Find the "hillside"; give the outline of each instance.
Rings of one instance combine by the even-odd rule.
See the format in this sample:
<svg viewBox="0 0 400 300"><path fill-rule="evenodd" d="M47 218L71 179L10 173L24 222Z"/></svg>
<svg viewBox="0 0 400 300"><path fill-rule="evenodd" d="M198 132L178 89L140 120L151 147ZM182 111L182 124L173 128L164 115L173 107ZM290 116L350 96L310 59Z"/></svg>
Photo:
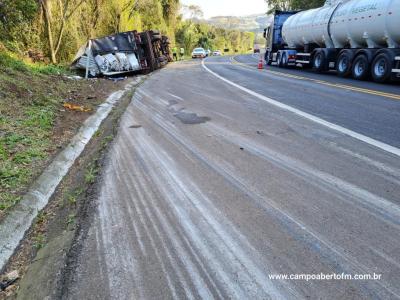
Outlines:
<svg viewBox="0 0 400 300"><path fill-rule="evenodd" d="M4 53L0 52L0 222L9 209L19 202L33 181L43 170L51 160L76 132L80 126L93 111L96 106L103 102L110 92L119 88L122 84L103 79L83 80L74 79L67 70L60 67L28 64ZM85 111L70 109L64 104L74 104L78 108L83 107Z"/></svg>
<svg viewBox="0 0 400 300"><path fill-rule="evenodd" d="M256 14L258 15L240 16L242 17L230 16L217 16L206 20L206 22L216 27L220 27L225 29L229 29L254 32L259 36L263 31L266 25L270 20L271 16L264 14Z"/></svg>

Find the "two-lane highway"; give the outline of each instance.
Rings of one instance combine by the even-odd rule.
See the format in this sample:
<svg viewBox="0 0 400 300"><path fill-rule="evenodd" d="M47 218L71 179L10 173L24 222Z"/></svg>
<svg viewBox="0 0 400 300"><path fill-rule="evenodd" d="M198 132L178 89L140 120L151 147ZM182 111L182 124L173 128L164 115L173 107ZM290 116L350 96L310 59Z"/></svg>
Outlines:
<svg viewBox="0 0 400 300"><path fill-rule="evenodd" d="M397 152L400 145L400 101L381 95L327 85L311 80L297 79L254 68L252 57L237 57L235 62L229 56L205 60L175 63L152 75L135 93L132 101L121 121L119 132L111 148L104 168L93 221L76 257L72 276L63 288L68 299L400 299L400 160ZM378 86L347 81L346 85L398 95L398 86ZM328 75L318 78L325 82L342 83L340 79ZM298 76L318 76L306 73Z"/></svg>
<svg viewBox="0 0 400 300"><path fill-rule="evenodd" d="M243 86L279 101L324 119L395 146L400 147L400 105L400 84L378 84L337 77L334 73L324 74L317 74L312 71L297 69L282 69L268 65L263 71L256 70L258 61L257 56L251 55L242 55L233 57L223 57L224 64L220 64L221 60L217 59L218 63L213 63L215 58L210 59L207 64L210 68L222 76Z"/></svg>

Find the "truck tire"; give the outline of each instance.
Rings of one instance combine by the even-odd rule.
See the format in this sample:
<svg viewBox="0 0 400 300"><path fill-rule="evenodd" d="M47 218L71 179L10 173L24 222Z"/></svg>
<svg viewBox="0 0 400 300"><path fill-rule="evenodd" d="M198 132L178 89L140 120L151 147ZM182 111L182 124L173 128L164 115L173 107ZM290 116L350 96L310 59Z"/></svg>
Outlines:
<svg viewBox="0 0 400 300"><path fill-rule="evenodd" d="M366 55L362 54L355 58L352 68L352 75L354 79L359 80L367 80L370 74L370 64Z"/></svg>
<svg viewBox="0 0 400 300"><path fill-rule="evenodd" d="M286 52L285 51L282 55L282 66L283 68L287 68L288 66L288 57Z"/></svg>
<svg viewBox="0 0 400 300"><path fill-rule="evenodd" d="M353 58L351 54L347 52L342 52L338 57L336 65L337 75L341 77L348 77L351 75L352 71L352 60Z"/></svg>
<svg viewBox="0 0 400 300"><path fill-rule="evenodd" d="M265 55L264 59L265 57L265 60L266 64L270 66L272 63L271 55L269 51L266 51Z"/></svg>
<svg viewBox="0 0 400 300"><path fill-rule="evenodd" d="M280 68L282 68L282 56L280 52L278 52L277 57L277 66Z"/></svg>
<svg viewBox="0 0 400 300"><path fill-rule="evenodd" d="M322 73L327 71L327 60L326 56L324 52L320 50L318 50L314 55L312 61L312 65L314 70L319 73Z"/></svg>
<svg viewBox="0 0 400 300"><path fill-rule="evenodd" d="M373 61L371 67L371 71L372 77L375 82L382 83L388 82L391 78L392 68L392 61L390 56L386 53L382 53L378 55L377 55Z"/></svg>

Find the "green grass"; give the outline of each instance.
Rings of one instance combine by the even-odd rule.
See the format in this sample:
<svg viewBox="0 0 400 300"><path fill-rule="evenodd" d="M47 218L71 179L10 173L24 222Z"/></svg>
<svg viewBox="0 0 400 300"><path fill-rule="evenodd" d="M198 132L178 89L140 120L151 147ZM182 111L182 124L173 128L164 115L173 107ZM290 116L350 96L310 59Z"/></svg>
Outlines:
<svg viewBox="0 0 400 300"><path fill-rule="evenodd" d="M37 74L54 75L67 74L71 73L64 67L55 65L37 64L39 63L33 64L27 63L11 54L4 51L0 51L0 68L4 70L13 70L22 72L27 73Z"/></svg>
<svg viewBox="0 0 400 300"><path fill-rule="evenodd" d="M49 147L50 139L51 126L53 118L39 114L22 122L15 121L9 124L15 132L6 133L0 140L0 211L6 210L17 203L21 197L19 193L9 193L21 190L24 186L28 184L35 173L35 165L39 162L47 157L46 149Z"/></svg>
<svg viewBox="0 0 400 300"><path fill-rule="evenodd" d="M43 130L47 130L52 128L54 120L55 115L54 114L54 110L50 107L31 107L25 111L25 118L22 122L22 125L28 127L37 127Z"/></svg>
<svg viewBox="0 0 400 300"><path fill-rule="evenodd" d="M66 195L66 199L69 205L71 206L75 206L77 203L78 197L83 193L84 189L82 188L78 188L74 190L67 193Z"/></svg>
<svg viewBox="0 0 400 300"><path fill-rule="evenodd" d="M53 65L39 65L38 64L30 66L32 72L38 74L55 75L64 74L68 74L71 73L64 68L64 67Z"/></svg>
<svg viewBox="0 0 400 300"><path fill-rule="evenodd" d="M2 211L8 209L8 208L13 206L20 201L22 197L21 196L17 196L13 194L5 192L6 193L2 193L1 197L0 206L0 211Z"/></svg>
<svg viewBox="0 0 400 300"><path fill-rule="evenodd" d="M0 160L6 160L8 157L8 153L4 146L5 145L0 144Z"/></svg>
<svg viewBox="0 0 400 300"><path fill-rule="evenodd" d="M88 184L93 184L95 182L98 171L97 167L92 165L86 170L85 175L85 182Z"/></svg>
<svg viewBox="0 0 400 300"><path fill-rule="evenodd" d="M66 222L67 228L70 227L70 226L75 224L76 220L76 215L74 214L69 214L67 219Z"/></svg>
<svg viewBox="0 0 400 300"><path fill-rule="evenodd" d="M45 152L40 149L36 148L32 148L18 153L12 159L16 164L20 165L24 165L29 164L35 160L39 160L45 158L46 154Z"/></svg>
<svg viewBox="0 0 400 300"><path fill-rule="evenodd" d="M46 245L46 238L44 234L40 233L37 236L33 237L33 246L38 250L42 248Z"/></svg>
<svg viewBox="0 0 400 300"><path fill-rule="evenodd" d="M48 151L53 148L51 137L57 112L64 99L60 94L66 94L68 88L66 84L58 80L54 80L54 75L62 74L66 72L62 67L55 66L35 65L23 62L10 54L0 51L0 215L18 202L32 180L44 160L48 158Z"/></svg>
<svg viewBox="0 0 400 300"><path fill-rule="evenodd" d="M10 69L23 72L28 72L29 70L28 66L22 61L15 58L5 52L0 52L0 67L4 68L5 69Z"/></svg>
<svg viewBox="0 0 400 300"><path fill-rule="evenodd" d="M28 180L28 178L31 174L31 171L23 166L19 166L11 161L5 161L7 162L1 164L0 169L0 185L4 188L11 188L13 189L19 186L19 185L26 184Z"/></svg>
<svg viewBox="0 0 400 300"><path fill-rule="evenodd" d="M62 104L70 101L78 103L88 101L84 95L99 90L94 87L100 87L100 82L96 83L84 81L71 80L63 76L69 73L64 67L51 65L33 64L22 60L2 48L0 43L0 220L8 213L11 208L17 204L33 182L41 173L51 159L65 144L80 124L82 118L74 112L65 111ZM92 167L85 175L85 181L89 183L94 182L97 172L96 168ZM69 205L76 205L77 198L72 196L69 200ZM95 135L101 137L101 130ZM101 83L101 89L105 88Z"/></svg>
<svg viewBox="0 0 400 300"><path fill-rule="evenodd" d="M77 197L74 195L68 195L67 199L69 204L69 205L73 206L76 205L77 201Z"/></svg>

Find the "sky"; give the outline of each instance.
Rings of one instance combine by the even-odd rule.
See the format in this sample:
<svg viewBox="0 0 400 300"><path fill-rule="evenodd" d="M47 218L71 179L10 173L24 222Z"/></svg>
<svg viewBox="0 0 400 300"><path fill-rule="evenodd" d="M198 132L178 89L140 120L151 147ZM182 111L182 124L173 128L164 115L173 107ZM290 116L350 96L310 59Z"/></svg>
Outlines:
<svg viewBox="0 0 400 300"><path fill-rule="evenodd" d="M188 5L192 4L197 5L201 7L204 13L204 18L209 18L215 16L243 16L247 15L265 13L267 10L267 6L264 0L181 0L181 3Z"/></svg>

